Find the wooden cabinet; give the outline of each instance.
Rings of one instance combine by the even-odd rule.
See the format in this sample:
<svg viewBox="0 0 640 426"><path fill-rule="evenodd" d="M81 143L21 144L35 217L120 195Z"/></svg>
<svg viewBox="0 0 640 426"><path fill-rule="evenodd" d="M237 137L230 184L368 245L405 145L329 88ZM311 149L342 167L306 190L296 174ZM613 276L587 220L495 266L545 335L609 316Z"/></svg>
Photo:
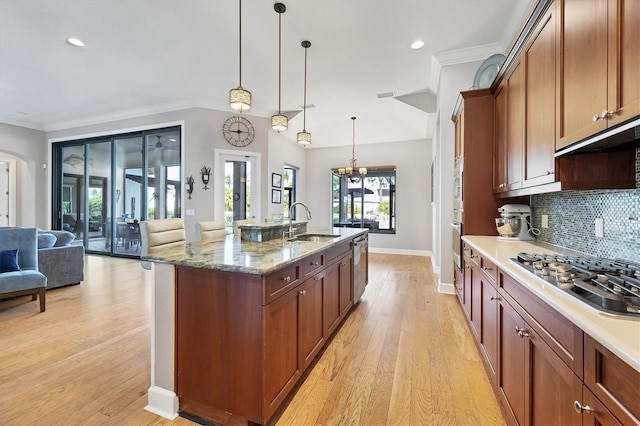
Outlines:
<svg viewBox="0 0 640 426"><path fill-rule="evenodd" d="M558 100L557 150L636 116L640 113L640 80L637 75L640 64L640 5L637 0L559 0L561 27L559 34Z"/></svg>
<svg viewBox="0 0 640 426"><path fill-rule="evenodd" d="M456 162L456 166L463 164L463 171L461 183L463 206L467 207L461 213L461 221L464 225L463 229L464 235L496 235L495 221L498 205L492 193L493 181L492 163L493 159L494 112L493 107L493 96L489 89L462 91L452 118L457 128L456 133L456 144L462 150Z"/></svg>
<svg viewBox="0 0 640 426"><path fill-rule="evenodd" d="M310 255L265 276L176 266L176 391L179 401L180 411L217 423L252 423L266 424L286 398L331 335L345 318L353 304L353 268L352 241L347 242Z"/></svg>
<svg viewBox="0 0 640 426"><path fill-rule="evenodd" d="M520 425L548 425L552 424L571 425L582 425L581 415L574 410L574 401L582 396L582 382L508 302L501 299L499 309L500 363L498 378L500 394L503 404Z"/></svg>
<svg viewBox="0 0 640 426"><path fill-rule="evenodd" d="M588 335L585 335L584 361L584 382L597 399L602 402L615 417L624 425L640 424L640 373L632 368ZM594 411L599 411L586 399L581 405L585 406L589 405Z"/></svg>
<svg viewBox="0 0 640 426"><path fill-rule="evenodd" d="M528 187L555 182L555 130L556 110L555 106L556 98L555 94L556 84L556 8L554 3L542 18L530 37L522 53L525 71L525 116L524 151L523 187Z"/></svg>

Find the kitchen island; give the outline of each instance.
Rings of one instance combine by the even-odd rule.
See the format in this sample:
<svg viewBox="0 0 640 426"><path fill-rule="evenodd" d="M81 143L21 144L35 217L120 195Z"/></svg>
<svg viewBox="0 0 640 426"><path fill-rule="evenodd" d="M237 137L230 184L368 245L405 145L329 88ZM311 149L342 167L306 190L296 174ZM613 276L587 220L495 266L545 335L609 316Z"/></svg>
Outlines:
<svg viewBox="0 0 640 426"><path fill-rule="evenodd" d="M151 385L149 389L147 410L168 418L175 418L180 411L218 424L267 423L299 380L305 370L346 316L353 304L353 240L367 233L366 229L333 228L306 233L327 237L289 240L277 239L264 242L245 241L231 235L221 242L193 242L177 248L168 248L142 258L154 263L154 282L152 308Z"/></svg>

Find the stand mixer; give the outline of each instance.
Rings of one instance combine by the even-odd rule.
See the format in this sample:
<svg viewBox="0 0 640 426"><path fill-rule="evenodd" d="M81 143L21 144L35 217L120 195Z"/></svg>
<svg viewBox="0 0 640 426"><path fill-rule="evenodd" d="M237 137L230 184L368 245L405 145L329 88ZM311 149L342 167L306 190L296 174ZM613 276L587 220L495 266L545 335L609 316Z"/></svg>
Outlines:
<svg viewBox="0 0 640 426"><path fill-rule="evenodd" d="M502 217L496 219L496 227L500 236L498 238L502 240L514 240L526 241L535 240L535 236L531 235L530 222L531 210L528 205L520 204L507 204L497 209Z"/></svg>

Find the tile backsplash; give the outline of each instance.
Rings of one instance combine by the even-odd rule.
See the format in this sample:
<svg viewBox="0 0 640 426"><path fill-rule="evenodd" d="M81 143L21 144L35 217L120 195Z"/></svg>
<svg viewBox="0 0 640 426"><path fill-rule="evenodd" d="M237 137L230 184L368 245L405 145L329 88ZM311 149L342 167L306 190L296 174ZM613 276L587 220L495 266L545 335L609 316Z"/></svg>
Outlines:
<svg viewBox="0 0 640 426"><path fill-rule="evenodd" d="M532 225L540 230L537 240L600 257L624 259L640 263L640 189L621 190L564 191L531 196L532 216ZM595 237L595 218L602 218L604 222L604 238ZM549 215L549 226L546 230L541 227L541 218L543 214ZM639 171L640 160L635 168ZM640 183L640 178L636 175L636 181Z"/></svg>

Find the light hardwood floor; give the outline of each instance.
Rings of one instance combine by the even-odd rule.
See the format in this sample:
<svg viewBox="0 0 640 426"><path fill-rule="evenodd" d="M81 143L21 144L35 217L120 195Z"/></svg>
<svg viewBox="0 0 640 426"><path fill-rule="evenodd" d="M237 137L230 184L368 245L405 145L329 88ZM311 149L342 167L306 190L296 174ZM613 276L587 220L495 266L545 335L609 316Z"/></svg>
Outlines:
<svg viewBox="0 0 640 426"><path fill-rule="evenodd" d="M496 425L504 422L460 307L455 296L438 294L429 257L370 254L370 281L362 300L353 310L290 399L272 423L284 425ZM0 302L0 425L194 425L180 416L173 422L144 411L150 379L150 318L152 273L142 269L137 261L87 255L85 282L80 285L47 291L47 312L39 313L38 303L24 297Z"/></svg>

